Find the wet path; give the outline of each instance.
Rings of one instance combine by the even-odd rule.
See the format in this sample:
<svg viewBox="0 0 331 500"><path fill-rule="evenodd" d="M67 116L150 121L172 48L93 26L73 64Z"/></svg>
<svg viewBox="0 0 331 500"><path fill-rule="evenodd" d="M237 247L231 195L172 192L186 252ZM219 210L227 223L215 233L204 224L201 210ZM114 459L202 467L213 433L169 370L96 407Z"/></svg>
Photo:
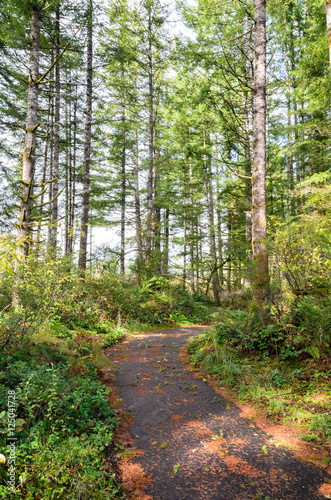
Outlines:
<svg viewBox="0 0 331 500"><path fill-rule="evenodd" d="M130 492L129 498L152 498L156 500L235 500L240 499L309 500L327 498L319 492L319 487L331 480L325 471L308 463L302 463L294 458L292 452L270 444L270 436L262 429L253 424L250 419L241 417L241 409L217 394L211 386L186 369L178 357L181 349L193 334L203 331L203 327L184 328L160 331L143 336L131 337L128 341L113 348L110 353L114 368L114 378L112 384L116 386L123 403L123 411L133 414L129 430L133 438L133 447L139 452L131 461L151 477L152 481L147 484L142 497L138 490Z"/></svg>

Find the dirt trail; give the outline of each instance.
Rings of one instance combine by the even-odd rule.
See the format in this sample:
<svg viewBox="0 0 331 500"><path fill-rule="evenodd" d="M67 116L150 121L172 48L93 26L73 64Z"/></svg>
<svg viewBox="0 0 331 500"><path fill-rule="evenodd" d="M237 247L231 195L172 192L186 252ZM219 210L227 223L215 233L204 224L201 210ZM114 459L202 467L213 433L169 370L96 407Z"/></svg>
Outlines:
<svg viewBox="0 0 331 500"><path fill-rule="evenodd" d="M165 330L134 337L112 349L109 354L113 362L112 383L116 388L122 401L121 413L134 416L128 420L132 438L129 444L133 458L124 460L125 464L123 479L129 498L134 499L175 500L193 499L206 500L268 499L279 500L308 500L327 498L321 493L330 490L331 477L324 470L309 463L302 463L295 459L291 451L273 446L267 432L247 417L239 416L243 412L240 408L218 394L209 384L198 378L184 366L179 358L180 350L193 334L203 331L205 327L187 327L189 328Z"/></svg>

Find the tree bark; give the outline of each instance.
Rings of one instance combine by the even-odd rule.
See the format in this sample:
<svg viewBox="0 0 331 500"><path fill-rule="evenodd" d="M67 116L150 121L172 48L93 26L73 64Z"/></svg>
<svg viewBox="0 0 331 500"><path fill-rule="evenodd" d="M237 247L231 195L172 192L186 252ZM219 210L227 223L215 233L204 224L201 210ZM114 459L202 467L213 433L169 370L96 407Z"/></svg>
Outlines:
<svg viewBox="0 0 331 500"><path fill-rule="evenodd" d="M65 178L65 255L68 256L69 254L69 220L71 189L70 191L71 184L71 79L70 72L67 71L66 78L67 82L66 103L65 124L66 122L66 155Z"/></svg>
<svg viewBox="0 0 331 500"><path fill-rule="evenodd" d="M134 170L134 195L135 217L136 240L137 248L137 264L138 274L140 278L142 263L142 249L141 226L141 212L140 207L139 184L139 153L138 132L139 131L135 130L135 147Z"/></svg>
<svg viewBox="0 0 331 500"><path fill-rule="evenodd" d="M200 278L202 283L203 284L205 280L205 271L203 263L203 249L202 242L204 238L204 235L201 223L201 216L199 216L197 226L197 233L198 237L197 244L197 264L198 262L197 271L197 289L199 293L200 282ZM199 263L203 264L200 267Z"/></svg>
<svg viewBox="0 0 331 500"><path fill-rule="evenodd" d="M48 202L49 207L51 208L51 204L53 197L53 181L52 183L53 175L54 143L54 95L52 91L51 99L51 114L50 137L50 161L48 181L49 181ZM48 225L48 236L47 245L50 249L51 241L51 222ZM51 74L53 79L54 69ZM53 92L53 84L52 86L52 90ZM50 222L51 220L51 214L50 216Z"/></svg>
<svg viewBox="0 0 331 500"><path fill-rule="evenodd" d="M326 0L325 3L326 8L326 12L327 32L328 38L329 52L329 57L330 67L331 65L331 0Z"/></svg>
<svg viewBox="0 0 331 500"><path fill-rule="evenodd" d="M152 29L151 6L149 6L148 19L148 89L149 111L149 145L148 168L147 197L147 220L146 243L146 254L147 263L151 258L152 241L153 229L153 187L154 183L153 179L154 167L154 92L153 69L152 40Z"/></svg>
<svg viewBox="0 0 331 500"><path fill-rule="evenodd" d="M293 191L294 187L293 170L292 138L292 124L291 101L291 87L290 66L288 54L286 56L287 82L287 180L286 203L286 219L288 222L290 215L293 215Z"/></svg>
<svg viewBox="0 0 331 500"><path fill-rule="evenodd" d="M253 309L256 309L262 320L267 316L266 304L268 296L269 281L268 264L268 256L266 240L267 234L266 205L266 0L255 0L255 63L254 86L253 115L253 167L252 176L253 180L252 191L252 235L253 257Z"/></svg>
<svg viewBox="0 0 331 500"><path fill-rule="evenodd" d="M196 289L195 280L194 255L194 232L193 209L193 173L192 160L190 157L189 170L189 175L190 197L190 208L191 212L190 217L190 235L189 239L190 247L190 262L191 282L191 286L194 293Z"/></svg>
<svg viewBox="0 0 331 500"><path fill-rule="evenodd" d="M196 275L196 290L198 294L200 291L200 261L201 263L200 256L199 248L200 244L200 240L199 221L200 217L198 215L196 226Z"/></svg>
<svg viewBox="0 0 331 500"><path fill-rule="evenodd" d="M186 289L187 273L186 259L187 257L187 216L186 195L186 181L185 160L185 156L183 159L183 221L184 227L183 254L183 289Z"/></svg>
<svg viewBox="0 0 331 500"><path fill-rule="evenodd" d="M154 218L153 216L154 224L154 271L157 276L159 276L162 274L161 249L161 220L160 189L160 173L159 164L160 154L158 145L159 133L154 124ZM155 123L156 121L157 113L155 115Z"/></svg>
<svg viewBox="0 0 331 500"><path fill-rule="evenodd" d="M20 209L18 224L18 237L19 243L17 253L19 261L24 262L28 254L31 239L32 223L31 219L32 203L32 194L35 166L36 131L38 126L37 120L38 106L38 85L39 69L40 47L41 11L36 5L32 8L31 21L31 28L29 68L29 77L25 139L23 158L21 198Z"/></svg>
<svg viewBox="0 0 331 500"><path fill-rule="evenodd" d="M74 241L74 227L75 209L76 187L76 154L77 132L77 103L78 99L77 92L77 85L76 89L73 107L73 143L71 146L71 151L70 155L72 158L70 161L70 201L69 224L68 247L68 255L71 255L73 253Z"/></svg>
<svg viewBox="0 0 331 500"><path fill-rule="evenodd" d="M227 272L227 289L229 293L231 293L232 287L232 259L230 258L231 254L232 240L232 234L233 216L232 212L229 208L228 210L227 231L227 239L228 259L229 257Z"/></svg>
<svg viewBox="0 0 331 500"><path fill-rule="evenodd" d="M46 184L47 169L48 161L49 140L50 136L51 115L52 111L52 83L50 83L49 87L48 106L47 115L46 132L44 154L44 160L42 180L42 192L40 201L40 205L38 218L39 218L37 233L36 241L36 245L37 255L39 254L40 250L41 226L43 217L44 201L45 193L43 192L43 188Z"/></svg>
<svg viewBox="0 0 331 500"><path fill-rule="evenodd" d="M86 271L87 251L87 239L88 233L89 211L90 181L91 140L92 118L92 73L93 69L92 65L93 49L92 31L93 27L92 16L92 0L89 0L89 7L87 33L87 76L86 99L86 112L85 133L84 156L83 188L82 195L81 227L80 230L80 244L78 266L80 275L84 276Z"/></svg>
<svg viewBox="0 0 331 500"><path fill-rule="evenodd" d="M166 208L165 212L164 221L164 227L165 235L164 240L163 261L163 267L162 272L165 277L167 277L169 272L169 235L170 217L169 208Z"/></svg>
<svg viewBox="0 0 331 500"><path fill-rule="evenodd" d="M252 195L252 186L251 177L252 173L251 162L251 148L249 134L249 117L248 102L247 95L245 95L244 102L244 146L245 168L245 201L246 233L246 247L248 254L249 261L251 258L251 252L250 252L252 241L252 213L251 209Z"/></svg>
<svg viewBox="0 0 331 500"><path fill-rule="evenodd" d="M217 136L215 133L215 144L216 166L216 198L217 202L216 207L217 229L217 238L218 246L217 244L218 254L218 262L223 262L223 252L222 229L222 222L220 204L219 199L220 193L220 175L219 168L218 151L218 147ZM223 273L223 265L219 271L219 275L220 285L222 285L224 280Z"/></svg>
<svg viewBox="0 0 331 500"><path fill-rule="evenodd" d="M121 237L121 247L120 262L121 274L124 275L125 271L125 222L126 200L126 123L125 102L125 98L123 95L122 102L122 144L121 167L121 231L120 229ZM124 85L124 69L122 66L122 78L123 92L125 88Z"/></svg>
<svg viewBox="0 0 331 500"><path fill-rule="evenodd" d="M245 208L246 230L246 249L248 261L252 262L252 160L250 134L250 117L252 109L252 98L248 91L244 90L244 147L245 169ZM252 46L252 39L251 20L247 17L245 20L245 24L248 35L246 45L246 49L249 61L244 60L245 76L247 87L251 86L254 89L254 69L250 61L252 60L253 53ZM251 272L249 271L246 277L247 282L251 282Z"/></svg>
<svg viewBox="0 0 331 500"><path fill-rule="evenodd" d="M59 175L59 158L60 136L60 60L59 62L60 54L60 3L58 3L56 10L56 21L57 25L56 32L56 51L55 56L56 60L55 71L55 104L54 127L54 148L53 171L54 181L52 184L52 194L53 196L51 222L51 236L50 241L51 247L50 249L53 255L55 255L57 242L57 232L58 210L58 197L59 185L58 181Z"/></svg>
<svg viewBox="0 0 331 500"><path fill-rule="evenodd" d="M205 183L205 192L207 209L208 225L208 229L209 249L211 261L212 275L212 282L213 294L215 302L218 303L220 302L220 287L218 275L215 235L214 213L213 196L210 167L209 166L205 155L204 161ZM203 138L204 142L204 148L206 147L205 130L203 130L204 136Z"/></svg>

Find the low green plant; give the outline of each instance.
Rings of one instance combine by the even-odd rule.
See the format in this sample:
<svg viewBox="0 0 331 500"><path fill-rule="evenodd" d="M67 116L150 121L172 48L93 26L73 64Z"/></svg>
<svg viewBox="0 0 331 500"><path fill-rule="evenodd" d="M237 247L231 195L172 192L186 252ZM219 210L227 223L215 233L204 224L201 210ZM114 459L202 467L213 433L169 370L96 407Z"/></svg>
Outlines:
<svg viewBox="0 0 331 500"><path fill-rule="evenodd" d="M84 361L77 354L79 347L60 352L56 343L34 344L33 337L20 348L15 344L7 344L0 357L0 444L2 449L6 448L8 411L6 405L9 390L15 391L16 405L16 454L17 488L14 494L7 484L8 464L0 464L0 493L2 498L51 499L56 498L81 499L98 498L119 498L119 487L114 478L114 472L106 462L106 450L112 444L113 432L117 420L108 400L109 389L105 388L99 380L96 366L88 356Z"/></svg>
<svg viewBox="0 0 331 500"><path fill-rule="evenodd" d="M286 423L297 422L306 430L307 435L325 444L331 443L331 394L329 383L331 372L329 364L320 351L320 357L314 356L309 345L303 346L303 340L297 330L287 331L276 325L258 326L245 312L224 310L217 325L211 329L192 338L187 347L191 362L205 373L213 375L218 385L228 387L235 391L241 400L255 403L271 417Z"/></svg>

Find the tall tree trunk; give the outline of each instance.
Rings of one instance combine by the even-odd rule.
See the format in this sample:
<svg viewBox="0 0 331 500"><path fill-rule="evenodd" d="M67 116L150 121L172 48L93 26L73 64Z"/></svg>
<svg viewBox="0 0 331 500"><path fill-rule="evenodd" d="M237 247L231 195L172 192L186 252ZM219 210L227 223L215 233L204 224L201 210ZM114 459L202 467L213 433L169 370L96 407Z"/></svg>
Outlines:
<svg viewBox="0 0 331 500"><path fill-rule="evenodd" d="M194 257L194 231L193 208L193 175L192 160L190 157L189 170L189 175L190 197L190 207L191 211L190 218L190 236L189 240L190 248L190 262L191 282L192 290L195 291L196 289L195 280Z"/></svg>
<svg viewBox="0 0 331 500"><path fill-rule="evenodd" d="M232 260L230 257L231 253L232 241L232 230L233 216L232 212L229 208L228 210L227 231L228 235L227 236L228 257L229 259L227 271L227 289L229 293L231 293L232 285Z"/></svg>
<svg viewBox="0 0 331 500"><path fill-rule="evenodd" d="M217 136L215 133L215 140L216 172L216 189L217 193L216 198L217 202L216 207L217 233L217 238L218 246L217 244L218 254L218 262L222 263L223 259L223 252L222 229L222 222L220 205L219 201L220 185L220 175L219 168L218 151L218 147ZM219 276L220 284L223 284L224 280L223 273L223 265L219 270Z"/></svg>
<svg viewBox="0 0 331 500"><path fill-rule="evenodd" d="M199 292L199 283L200 277L203 284L205 281L205 276L204 267L203 265L199 265L200 261L202 264L203 260L203 253L202 242L204 238L203 229L202 230L201 219L201 215L198 219L197 230L197 235L199 236L197 242L197 260L198 264L197 271L197 288Z"/></svg>
<svg viewBox="0 0 331 500"><path fill-rule="evenodd" d="M289 69L289 64L288 55L286 56L287 76L287 177L286 200L286 220L289 220L290 215L292 215L293 197L293 165L292 142L292 125L291 102L291 81Z"/></svg>
<svg viewBox="0 0 331 500"><path fill-rule="evenodd" d="M78 266L80 275L85 276L87 256L87 239L88 233L89 211L90 181L91 138L92 120L92 73L93 69L92 65L93 49L92 28L93 30L92 9L92 0L89 0L88 24L87 29L87 75L86 98L86 112L85 133L84 156L83 188L82 195L81 225L80 230L80 244Z"/></svg>
<svg viewBox="0 0 331 500"><path fill-rule="evenodd" d="M246 248L248 252L248 257L251 261L251 257L252 231L252 213L251 209L252 197L252 186L251 177L252 173L251 162L251 148L249 135L250 131L249 122L249 111L248 107L249 101L246 93L245 95L244 102L244 146L245 168L245 201L246 233Z"/></svg>
<svg viewBox="0 0 331 500"><path fill-rule="evenodd" d="M253 179L252 192L252 232L253 254L253 309L256 309L262 320L267 316L266 304L268 296L269 281L268 264L268 256L266 240L267 234L266 205L266 0L255 0L255 63L254 86L253 117L253 168L252 175Z"/></svg>
<svg viewBox="0 0 331 500"><path fill-rule="evenodd" d="M156 275L160 276L162 272L161 270L162 266L161 257L161 214L160 195L159 191L160 187L160 174L159 163L160 155L158 143L159 137L159 132L154 125L155 130L154 135L154 142L155 140L154 149L154 269ZM155 121L157 116L155 113Z"/></svg>
<svg viewBox="0 0 331 500"><path fill-rule="evenodd" d="M199 216L196 225L196 272L196 288L198 294L200 291L200 261L199 242L200 238L199 227Z"/></svg>
<svg viewBox="0 0 331 500"><path fill-rule="evenodd" d="M19 261L24 262L29 250L29 246L31 241L31 229L32 193L35 165L36 132L38 125L37 121L38 105L38 88L40 45L41 13L40 7L34 6L32 10L31 21L31 28L29 68L29 77L25 139L23 158L21 198L20 209L18 224L18 236L19 244L17 254Z"/></svg>
<svg viewBox="0 0 331 500"><path fill-rule="evenodd" d="M329 59L330 65L331 67L331 0L327 0L325 1L326 11L327 31L328 36L329 54Z"/></svg>
<svg viewBox="0 0 331 500"><path fill-rule="evenodd" d="M186 182L185 161L185 156L183 159L183 215L184 234L183 249L183 286L184 290L186 288L187 272L186 260L187 256L187 216L186 195Z"/></svg>
<svg viewBox="0 0 331 500"><path fill-rule="evenodd" d="M294 71L295 67L295 56L293 34L293 24L291 21L290 32L286 45L286 68L287 98L287 122L288 120L287 141L288 148L287 155L287 193L286 208L287 210L286 217L288 221L290 215L295 216L294 184L293 161L293 154L292 147L293 149L292 132L292 117L291 104L292 100L291 95L291 90L294 86L294 82L291 75L291 71ZM296 97L293 98L294 112L294 122L296 126L297 120L297 108ZM297 138L298 139L296 127L295 128L296 144L298 144ZM297 160L296 168L299 168Z"/></svg>
<svg viewBox="0 0 331 500"><path fill-rule="evenodd" d="M52 192L53 198L52 204L51 227L51 237L50 241L52 254L55 255L57 242L58 200L59 185L58 181L59 175L59 158L60 136L60 59L60 3L58 3L56 10L56 51L55 58L56 56L55 75L55 104L54 127L54 146L53 173L54 179L52 187Z"/></svg>
<svg viewBox="0 0 331 500"><path fill-rule="evenodd" d="M70 199L69 225L68 246L68 255L71 255L73 253L74 241L74 228L75 208L76 186L76 154L77 132L77 104L78 100L77 91L77 85L76 89L73 107L73 142L70 149L71 151L70 156L73 158L70 162L70 190L71 194Z"/></svg>
<svg viewBox="0 0 331 500"><path fill-rule="evenodd" d="M50 210L52 205L53 193L53 181L52 183L53 175L53 171L54 149L54 96L52 91L51 98L51 114L50 137L50 158L49 173L48 180L49 184L48 199L48 203ZM51 231L52 227L51 222L51 213L49 218L50 222L48 225L48 236L47 245L49 249L51 245ZM54 72L54 68L51 74L53 80ZM53 91L53 85L52 88Z"/></svg>
<svg viewBox="0 0 331 500"><path fill-rule="evenodd" d="M298 100L294 99L294 134L295 144L297 145L299 142L298 119L298 106L297 101ZM296 156L295 154L296 172L296 182L299 182L301 179L301 167L300 156L297 147ZM296 207L294 203L293 208L293 215L295 215L295 211L297 207ZM304 136L304 131L303 134ZM293 183L294 185L294 180Z"/></svg>
<svg viewBox="0 0 331 500"><path fill-rule="evenodd" d="M148 170L147 193L147 219L146 242L146 254L147 263L151 258L152 243L153 233L153 189L154 181L153 183L154 163L154 92L153 69L152 40L152 29L151 6L149 6L148 29L148 89L149 111L149 143Z"/></svg>
<svg viewBox="0 0 331 500"><path fill-rule="evenodd" d="M41 227L43 218L43 212L45 204L44 201L45 194L44 191L44 186L46 186L46 181L48 161L49 144L50 132L51 119L52 105L52 82L49 86L48 107L47 114L46 135L45 139L44 160L42 180L42 190L39 211L38 219L37 239L36 237L37 245L37 255L40 250Z"/></svg>
<svg viewBox="0 0 331 500"><path fill-rule="evenodd" d="M69 129L68 136L68 163L67 167L68 185L67 205L66 212L67 217L66 226L66 255L70 256L71 254L70 246L71 220L71 214L72 192L72 162L73 158L72 151L73 144L72 143L73 140L72 135L72 121L73 123L72 114L72 85L71 70L69 73L69 92L68 115L69 113L68 122Z"/></svg>
<svg viewBox="0 0 331 500"><path fill-rule="evenodd" d="M291 101L293 102L294 120L294 128L295 144L298 145L299 141L297 126L297 96L291 96L291 88L296 89L296 77L291 75L290 71L293 73L295 69L295 57L296 59L294 36L295 28L293 22L293 16L291 16L290 32L288 38L288 55L287 68L288 77L287 75L288 83L288 108L289 116L291 116ZM295 217L296 210L296 200L294 194L294 161L292 149L292 118L290 123L288 124L290 128L288 141L291 155L291 162L289 162L290 207L290 214ZM300 170L298 148L296 145L297 153L295 158L296 164L296 171ZM290 12L293 13L293 1L290 6Z"/></svg>
<svg viewBox="0 0 331 500"><path fill-rule="evenodd" d="M248 91L244 91L244 147L245 169L245 200L246 238L246 249L248 261L252 262L252 160L250 134L250 117L252 109L252 97ZM246 49L249 61L244 60L244 68L247 87L254 88L254 69L250 61L253 59L252 29L252 22L250 18L246 17L245 20L245 24L248 35L246 45ZM246 279L249 283L251 280L251 272L249 271Z"/></svg>
<svg viewBox="0 0 331 500"><path fill-rule="evenodd" d="M16 277L13 288L12 295L12 306L15 310L19 303L18 289L22 274L22 267L27 257L32 240L31 236L32 232L32 220L31 216L32 208L32 199L35 165L36 133L38 125L37 119L38 109L38 89L40 46L41 14L41 10L35 5L32 10L31 17L30 50L29 65L29 75L26 124L21 183L20 198L21 198L18 222L18 238L16 272Z"/></svg>
<svg viewBox="0 0 331 500"><path fill-rule="evenodd" d="M139 184L139 151L138 132L139 131L135 130L135 147L134 170L134 195L135 217L136 240L137 248L137 264L138 274L140 278L142 263L142 249L141 226L141 214L140 207Z"/></svg>
<svg viewBox="0 0 331 500"><path fill-rule="evenodd" d="M125 222L126 200L126 124L125 101L123 96L122 103L122 144L121 167L121 231L120 229L121 237L121 249L120 260L121 274L124 275L125 271ZM124 79L124 69L122 68L123 81Z"/></svg>
<svg viewBox="0 0 331 500"><path fill-rule="evenodd" d="M69 228L70 194L70 174L71 166L70 168L71 154L71 88L70 77L67 71L66 77L67 81L66 103L65 112L66 134L66 154L65 177L65 255L68 256L69 242Z"/></svg>
<svg viewBox="0 0 331 500"><path fill-rule="evenodd" d="M164 276L167 277L169 272L169 233L170 217L169 208L166 208L164 219L164 226L165 234L164 241L163 262L163 269L162 271Z"/></svg>
<svg viewBox="0 0 331 500"><path fill-rule="evenodd" d="M208 231L209 247L211 262L212 286L214 299L216 303L220 303L220 287L218 275L216 250L215 235L214 213L213 196L211 177L210 167L207 161L206 154L204 160L205 184L205 190L207 210L208 224ZM204 135L203 139L204 141L204 150L206 147L205 130L203 131Z"/></svg>

